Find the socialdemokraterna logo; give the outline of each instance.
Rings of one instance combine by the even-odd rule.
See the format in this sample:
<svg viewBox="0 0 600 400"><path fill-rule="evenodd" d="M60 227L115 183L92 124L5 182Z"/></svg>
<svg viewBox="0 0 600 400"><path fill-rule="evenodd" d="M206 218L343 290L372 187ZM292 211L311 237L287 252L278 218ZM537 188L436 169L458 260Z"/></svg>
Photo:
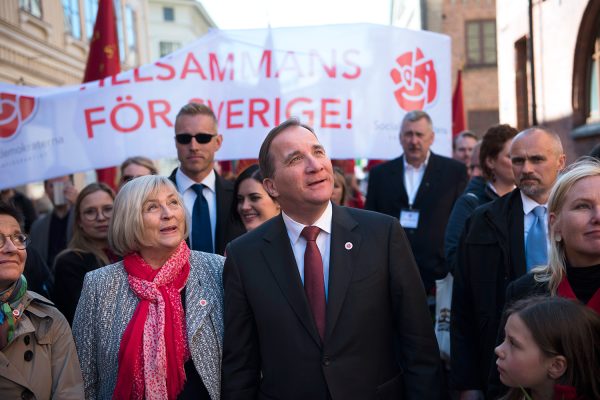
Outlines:
<svg viewBox="0 0 600 400"><path fill-rule="evenodd" d="M394 92L394 96L400 108L406 111L420 110L424 110L433 103L437 95L437 76L433 60L426 57L420 48L417 48L413 51L404 53L396 58L397 66L390 71L390 76L397 88Z"/></svg>
<svg viewBox="0 0 600 400"><path fill-rule="evenodd" d="M21 127L29 121L34 114L37 106L38 101L35 97L20 95L9 93L0 93L0 139L7 139L12 137L18 133Z"/></svg>

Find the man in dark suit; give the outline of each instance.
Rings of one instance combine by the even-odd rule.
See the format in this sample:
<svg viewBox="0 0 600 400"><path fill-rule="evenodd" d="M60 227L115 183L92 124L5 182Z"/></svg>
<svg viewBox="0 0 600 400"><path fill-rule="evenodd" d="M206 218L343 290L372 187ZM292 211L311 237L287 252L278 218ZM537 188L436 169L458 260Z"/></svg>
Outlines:
<svg viewBox="0 0 600 400"><path fill-rule="evenodd" d="M200 250L223 255L227 243L244 232L242 225L231 215L233 196L233 183L222 178L213 168L215 154L219 149L223 140L222 135L218 134L218 123L213 111L205 105L194 103L189 103L180 110L176 118L175 127L175 141L180 167L175 169L169 177L175 184L178 190L182 195L186 208L192 217L189 243L192 250Z"/></svg>
<svg viewBox="0 0 600 400"><path fill-rule="evenodd" d="M545 208L550 192L559 173L565 166L565 158L560 139L557 135L540 128L530 128L518 134L511 144L510 155L517 188L504 196L476 209L466 223L458 248L453 290L451 325L451 386L461 392L461 400L483 399L490 370L494 365L494 350L502 312L505 302L505 291L510 282L523 275L540 263L531 261L532 249L541 250L542 256L547 252L547 238L544 233L537 244L532 242L536 221L543 227L547 226L547 216L536 217L535 208Z"/></svg>
<svg viewBox="0 0 600 400"><path fill-rule="evenodd" d="M225 300L224 305L225 325L222 392L222 399L349 400L400 399L438 399L439 361L438 350L417 269L404 233L397 220L381 214L331 205L333 178L331 162L312 130L293 118L273 129L262 144L259 157L265 190L280 203L282 214L232 242L228 247L224 273Z"/></svg>
<svg viewBox="0 0 600 400"><path fill-rule="evenodd" d="M399 219L408 237L427 292L431 294L435 284L435 280L443 278L448 272L444 254L444 237L447 221L457 198L462 194L467 182L467 173L465 165L457 161L434 154L430 150L434 137L432 122L428 114L422 111L413 111L406 114L401 124L400 140L404 153L401 157L379 165L371 170L370 174L365 208L371 210L387 214Z"/></svg>

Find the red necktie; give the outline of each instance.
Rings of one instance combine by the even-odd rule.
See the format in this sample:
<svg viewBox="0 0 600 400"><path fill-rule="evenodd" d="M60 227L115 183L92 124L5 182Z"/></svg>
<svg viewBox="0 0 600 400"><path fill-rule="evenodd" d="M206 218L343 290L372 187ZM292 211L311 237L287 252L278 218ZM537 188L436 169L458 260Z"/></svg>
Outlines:
<svg viewBox="0 0 600 400"><path fill-rule="evenodd" d="M301 234L307 241L304 257L304 288L321 339L324 340L326 317L326 309L323 266L322 258L316 241L321 228L314 226L308 226L303 229Z"/></svg>

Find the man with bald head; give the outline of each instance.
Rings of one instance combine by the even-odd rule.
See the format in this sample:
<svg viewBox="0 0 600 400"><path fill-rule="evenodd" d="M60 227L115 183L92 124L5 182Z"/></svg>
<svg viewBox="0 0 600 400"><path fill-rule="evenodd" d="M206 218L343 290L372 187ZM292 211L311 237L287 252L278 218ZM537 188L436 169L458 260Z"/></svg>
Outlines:
<svg viewBox="0 0 600 400"><path fill-rule="evenodd" d="M494 359L493 353L504 303L507 285L536 266L547 264L547 220L546 205L550 192L559 173L565 167L565 157L560 139L557 135L543 128L533 127L518 134L511 144L510 155L517 188L508 194L477 209L467 221L459 244L453 292L451 324L451 386L461 392L461 400L480 398L487 389L486 384Z"/></svg>

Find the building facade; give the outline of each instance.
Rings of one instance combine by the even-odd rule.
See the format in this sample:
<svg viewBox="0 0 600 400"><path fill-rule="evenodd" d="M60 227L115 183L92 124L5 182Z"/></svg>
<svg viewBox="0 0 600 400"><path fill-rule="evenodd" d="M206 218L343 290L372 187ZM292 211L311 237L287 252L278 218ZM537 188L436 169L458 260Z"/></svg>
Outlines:
<svg viewBox="0 0 600 400"><path fill-rule="evenodd" d="M548 126L561 136L570 163L583 154L588 154L592 147L600 142L600 0L534 0L530 1L516 0L504 0L498 3L497 14L500 120L522 128L536 124ZM533 51L529 54L530 44Z"/></svg>
<svg viewBox="0 0 600 400"><path fill-rule="evenodd" d="M83 78L89 47L89 39L92 35L98 6L98 0L2 0L0 4L0 81L31 86L60 86L80 83ZM145 0L115 0L120 57L123 71L149 61L149 54L147 42L147 5Z"/></svg>
<svg viewBox="0 0 600 400"><path fill-rule="evenodd" d="M202 36L211 28L216 26L206 11L198 1L192 0L149 0L149 25L153 28L149 31L150 53L153 60L163 57Z"/></svg>
<svg viewBox="0 0 600 400"><path fill-rule="evenodd" d="M445 34L451 37L452 49L452 88L455 88L458 70L462 70L462 84L465 114L467 127L480 136L491 126L499 123L498 78L496 43L496 0L393 0L391 24L412 29L422 29Z"/></svg>

